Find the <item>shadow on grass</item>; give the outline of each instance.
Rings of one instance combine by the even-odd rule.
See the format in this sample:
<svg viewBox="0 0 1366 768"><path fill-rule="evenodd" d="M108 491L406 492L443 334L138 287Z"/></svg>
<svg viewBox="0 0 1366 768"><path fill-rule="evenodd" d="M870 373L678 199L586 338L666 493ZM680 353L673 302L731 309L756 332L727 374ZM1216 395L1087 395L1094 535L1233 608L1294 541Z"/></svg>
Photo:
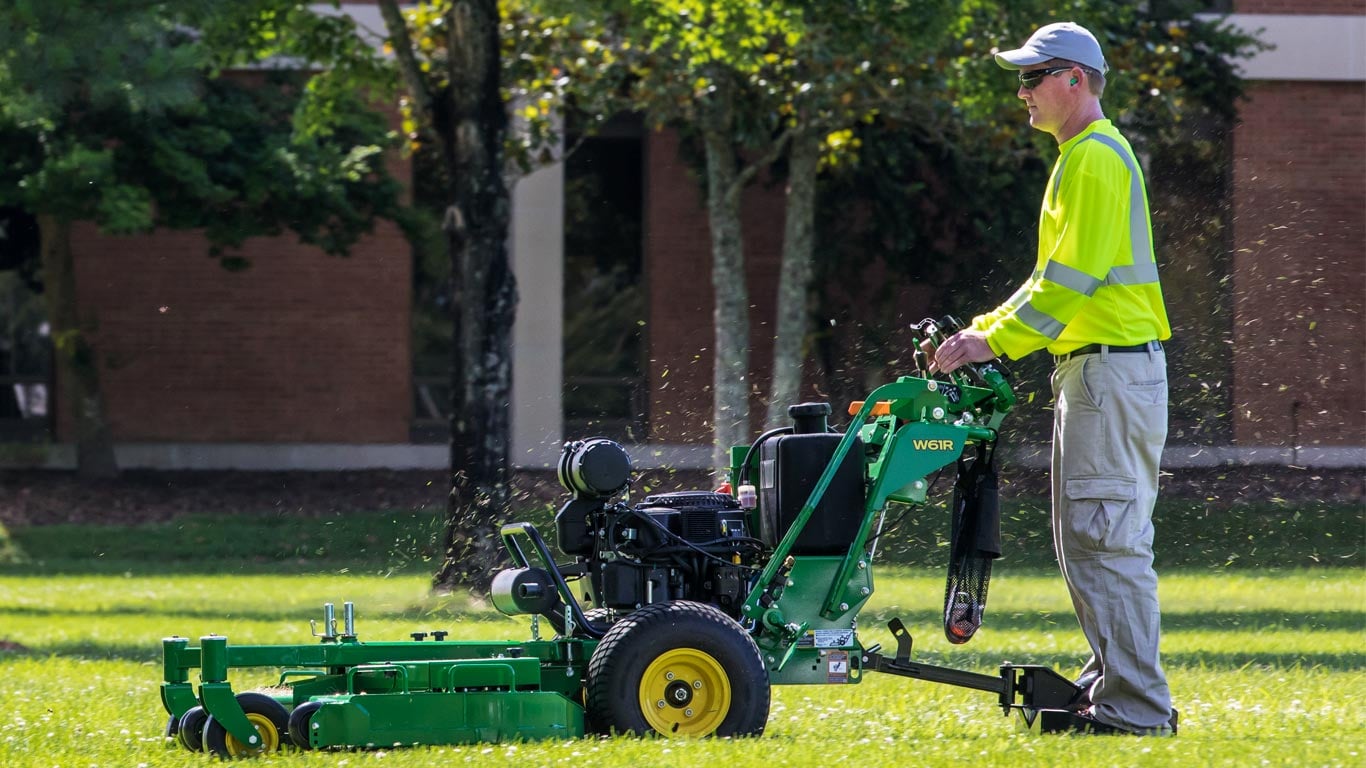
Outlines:
<svg viewBox="0 0 1366 768"><path fill-rule="evenodd" d="M1162 612L1162 628L1165 633L1185 631L1220 632L1246 632L1260 630L1330 631L1335 630L1366 631L1366 611L1333 611L1313 614L1274 610L1258 610L1241 612ZM994 631L1047 631L1061 628L1072 629L1078 627L1075 618L1069 614L993 613L989 605L982 624ZM860 617L860 627L885 627L890 618L899 617L909 628L925 627L937 632L943 617L938 611L903 611L889 609L863 612Z"/></svg>
<svg viewBox="0 0 1366 768"><path fill-rule="evenodd" d="M225 611L221 608L175 608L107 607L92 606L88 609L52 609L28 606L0 607L0 617L63 618L136 617L143 618L163 617L169 622L189 623L194 621L217 620L274 622L279 621L297 621L306 630L310 619L321 621L321 605L317 610L283 609L254 609ZM491 608L466 608L439 606L409 606L404 608L368 610L358 605L358 624L367 620L420 621L428 623L446 621L456 624L501 621L506 617Z"/></svg>
<svg viewBox="0 0 1366 768"><path fill-rule="evenodd" d="M121 661L152 664L161 662L161 647L159 642L155 640L146 644L131 644L103 643L93 640L84 642L48 644L29 646L22 650L5 653L0 653L0 670L5 662L22 658L46 658L51 656L88 661Z"/></svg>
<svg viewBox="0 0 1366 768"><path fill-rule="evenodd" d="M1236 569L1265 568L1360 567L1366 563L1366 509L1361 504L1337 503L1294 505L1259 502L1238 505L1236 514L1189 499L1161 498L1154 513L1156 565L1159 571L1175 568ZM1003 499L1001 530L1004 557L1001 568L1056 568L1050 529L1047 499ZM947 562L948 519L944 509L934 505L910 510L893 529L883 535L879 549L881 561L899 565L942 568ZM893 504L888 519L895 520L903 508Z"/></svg>
<svg viewBox="0 0 1366 768"><path fill-rule="evenodd" d="M1256 654L1250 653L1200 651L1196 652L1162 652L1161 661L1167 672L1183 669L1218 671L1222 672L1243 671L1252 674L1273 670L1280 671L1318 669L1333 672L1358 672L1366 662L1366 653L1355 651L1336 653L1320 652ZM1079 673L1086 659L1077 655L1052 653L1012 654L1004 658L974 651L965 653L943 652L912 653L912 659L917 662L990 674L1006 661L1018 664L1036 664L1053 668L1068 678ZM884 646L884 652L891 654L893 649Z"/></svg>
<svg viewBox="0 0 1366 768"><path fill-rule="evenodd" d="M25 562L0 566L0 574L103 574L129 571L142 575L178 575L212 570L217 573L290 573L349 570L355 572L435 572L439 566L441 519L428 513L392 512L384 513L356 513L325 519L299 519L282 514L190 515L170 521L131 526L66 524L28 527L12 531L12 541Z"/></svg>
<svg viewBox="0 0 1366 768"><path fill-rule="evenodd" d="M29 564L0 566L0 574L101 574L131 572L141 575L183 575L206 571L252 574L325 572L382 573L435 572L439 566L443 520L429 512L350 513L324 519L301 519L286 514L190 515L166 522L134 526L84 525L33 526L11 530L12 544L25 554ZM1239 505L1236 515L1180 498L1160 500L1155 514L1157 565L1160 571L1176 568L1211 569L1354 567L1366 566L1366 508L1340 503L1294 507L1265 503ZM892 565L943 568L947 561L948 518L941 504L909 509L893 504L888 520L900 520L879 539L879 562ZM1008 571L1056 568L1049 530L1047 500L1021 498L1003 501L1001 529L1005 556L999 567ZM550 510L524 510L517 517L534 523L550 537Z"/></svg>
<svg viewBox="0 0 1366 768"><path fill-rule="evenodd" d="M43 658L54 657L90 661L121 661L161 665L162 649L159 637L151 637L147 643L112 643L93 640L31 645L17 650L0 652L0 670L6 661L22 658ZM297 642L275 643L267 644L273 646L310 646L317 643L304 632ZM530 640L529 630L521 633L511 632L504 639L512 641ZM408 636L387 638L370 638L378 642L410 641ZM458 641L458 636L446 642ZM192 640L192 645L197 645L197 638Z"/></svg>
<svg viewBox="0 0 1366 768"><path fill-rule="evenodd" d="M258 558L238 559L219 557L207 560L213 570L206 570L206 560L189 558L151 559L59 558L28 561L24 563L0 565L0 576L121 576L154 577L165 576L188 577L199 575L216 578L226 575L253 576L287 575L362 576L432 575L441 565L436 560L366 560L338 556L324 559L285 558L277 559Z"/></svg>

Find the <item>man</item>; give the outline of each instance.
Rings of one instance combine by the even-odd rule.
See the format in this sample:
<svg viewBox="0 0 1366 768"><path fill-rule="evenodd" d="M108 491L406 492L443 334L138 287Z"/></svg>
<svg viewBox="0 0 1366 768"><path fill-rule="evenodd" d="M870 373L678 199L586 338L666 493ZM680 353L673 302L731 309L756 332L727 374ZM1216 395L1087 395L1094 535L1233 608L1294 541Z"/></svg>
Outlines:
<svg viewBox="0 0 1366 768"><path fill-rule="evenodd" d="M999 66L1019 72L1018 97L1026 103L1030 125L1053 136L1061 149L1043 198L1036 269L1010 299L947 340L935 354L934 367L947 373L968 362L983 362L1004 354L1015 360L1045 347L1054 357L1053 392L1056 402L1052 464L1052 524L1055 549L1080 623L1093 653L1077 683L1087 688L1090 705L1078 713L1092 731L1169 734L1175 731L1175 716L1158 652L1160 627L1151 517L1157 493L1159 462L1167 431L1167 385L1162 341L1171 336L1157 275L1143 175L1128 143L1104 116L1100 102L1108 67L1095 36L1072 22L1042 26L1021 48L996 54Z"/></svg>

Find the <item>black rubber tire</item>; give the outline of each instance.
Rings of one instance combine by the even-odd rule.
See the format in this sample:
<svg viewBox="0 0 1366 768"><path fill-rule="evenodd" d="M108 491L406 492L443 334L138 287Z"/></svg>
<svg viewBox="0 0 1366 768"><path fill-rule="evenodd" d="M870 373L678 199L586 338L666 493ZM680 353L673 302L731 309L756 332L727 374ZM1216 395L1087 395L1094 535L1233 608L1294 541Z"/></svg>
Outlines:
<svg viewBox="0 0 1366 768"><path fill-rule="evenodd" d="M640 735L737 737L762 735L768 718L770 702L770 683L760 653L751 636L736 622L716 607L689 601L680 601L646 606L618 619L597 647L587 666L587 720L596 732ZM689 679L683 671L697 671L692 684L662 696L656 694L667 675L671 687ZM659 701L647 714L645 700ZM676 693L682 703L664 702ZM672 671L674 661L681 672L676 679ZM696 715L689 703L698 702Z"/></svg>
<svg viewBox="0 0 1366 768"><path fill-rule="evenodd" d="M199 752L203 750L202 731L204 723L208 719L208 715L202 706L195 706L186 711L180 718L177 724L177 737L181 745L186 749L192 752Z"/></svg>
<svg viewBox="0 0 1366 768"><path fill-rule="evenodd" d="M603 607L596 607L584 610L586 618L603 632L609 631L613 615L611 610ZM585 712L585 733L604 733L607 729L598 727L593 720L592 714L587 707L587 688L586 684L579 690L576 702L583 705Z"/></svg>
<svg viewBox="0 0 1366 768"><path fill-rule="evenodd" d="M258 754L280 749L288 738L288 726L289 714L283 705L271 697L260 693L246 692L237 695L236 698L243 711L256 726L258 732L263 738L263 749L253 749L239 743L213 717L209 717L203 727L203 745L206 752L214 753L223 758L233 758Z"/></svg>
<svg viewBox="0 0 1366 768"><path fill-rule="evenodd" d="M313 749L310 741L308 728L310 717L322 707L322 702L310 701L299 705L290 713L287 725L290 741L299 748L305 750Z"/></svg>

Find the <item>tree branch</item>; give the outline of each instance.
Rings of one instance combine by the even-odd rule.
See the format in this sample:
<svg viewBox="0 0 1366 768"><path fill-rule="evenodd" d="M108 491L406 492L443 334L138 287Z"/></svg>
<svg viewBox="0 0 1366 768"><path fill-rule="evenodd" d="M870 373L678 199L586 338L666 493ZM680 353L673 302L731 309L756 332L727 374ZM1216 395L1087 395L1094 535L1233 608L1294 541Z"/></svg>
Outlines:
<svg viewBox="0 0 1366 768"><path fill-rule="evenodd" d="M379 0L378 4L387 29L403 80L413 98L413 108L419 130L429 135L434 131L434 122L433 115L435 98L431 91L426 87L407 26L396 0Z"/></svg>
<svg viewBox="0 0 1366 768"><path fill-rule="evenodd" d="M725 193L728 198L738 194L757 174L760 170L769 166L777 160L786 150L787 146L793 138L796 129L789 127L771 144L768 151L757 160L748 164L740 171L732 185Z"/></svg>
<svg viewBox="0 0 1366 768"><path fill-rule="evenodd" d="M509 154L509 158L505 163L504 178L505 184L511 190L523 179L541 170L567 161L583 146L587 139L591 138L595 135L586 131L581 133L571 146L562 149L557 153L550 151L550 160L543 162L537 162L533 153L527 153L532 156L525 169Z"/></svg>

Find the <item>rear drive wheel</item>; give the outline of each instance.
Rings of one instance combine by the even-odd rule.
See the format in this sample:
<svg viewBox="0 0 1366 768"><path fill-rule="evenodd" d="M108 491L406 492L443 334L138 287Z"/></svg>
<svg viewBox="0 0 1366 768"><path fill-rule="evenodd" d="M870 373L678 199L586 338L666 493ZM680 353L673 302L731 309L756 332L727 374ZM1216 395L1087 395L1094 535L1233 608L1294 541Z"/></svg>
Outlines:
<svg viewBox="0 0 1366 768"><path fill-rule="evenodd" d="M237 700L258 735L260 743L251 745L242 743L213 718L209 717L203 728L203 742L205 751L213 752L224 758L233 758L259 755L275 751L280 748L287 733L289 716L284 706L272 698L263 694L247 692L236 695Z"/></svg>
<svg viewBox="0 0 1366 768"><path fill-rule="evenodd" d="M769 679L755 642L733 619L712 606L685 601L646 606L619 619L606 634L590 660L587 675L587 717L597 731L640 734L655 733L670 737L737 736L761 735L766 724L770 700Z"/></svg>

